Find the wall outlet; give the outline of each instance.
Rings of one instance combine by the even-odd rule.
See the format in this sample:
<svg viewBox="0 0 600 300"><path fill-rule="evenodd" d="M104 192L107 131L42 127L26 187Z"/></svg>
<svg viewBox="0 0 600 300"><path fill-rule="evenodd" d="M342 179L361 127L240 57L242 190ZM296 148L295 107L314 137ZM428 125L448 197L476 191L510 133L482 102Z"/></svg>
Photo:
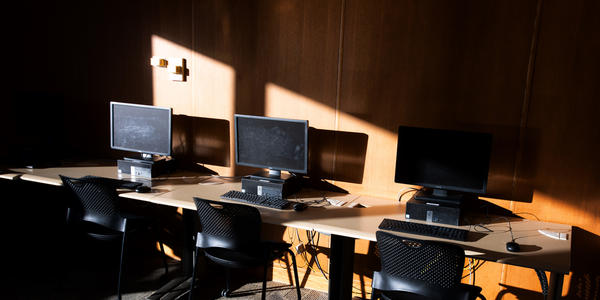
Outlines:
<svg viewBox="0 0 600 300"><path fill-rule="evenodd" d="M303 253L305 251L305 247L303 243L299 243L301 244L296 245L296 253L299 254Z"/></svg>

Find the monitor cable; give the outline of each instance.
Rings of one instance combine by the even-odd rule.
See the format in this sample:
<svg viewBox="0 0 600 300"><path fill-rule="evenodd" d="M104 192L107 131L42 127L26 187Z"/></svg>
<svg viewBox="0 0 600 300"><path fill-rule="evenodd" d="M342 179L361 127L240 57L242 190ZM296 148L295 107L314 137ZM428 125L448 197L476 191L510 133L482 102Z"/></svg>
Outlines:
<svg viewBox="0 0 600 300"><path fill-rule="evenodd" d="M411 192L417 192L422 190L422 188L407 187L403 189L399 192L398 199L398 200L401 204L403 196Z"/></svg>

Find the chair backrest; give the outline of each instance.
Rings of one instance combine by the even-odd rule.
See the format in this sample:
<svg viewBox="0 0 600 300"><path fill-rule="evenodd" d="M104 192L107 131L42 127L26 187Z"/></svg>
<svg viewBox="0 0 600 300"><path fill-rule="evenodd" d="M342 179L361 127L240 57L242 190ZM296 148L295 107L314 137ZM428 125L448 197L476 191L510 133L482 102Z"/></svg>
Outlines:
<svg viewBox="0 0 600 300"><path fill-rule="evenodd" d="M461 280L464 264L464 250L458 246L447 243L409 239L382 231L376 232L377 243L381 260L382 268L382 272L394 277L412 279L424 281L428 283L446 288L453 288L459 285Z"/></svg>
<svg viewBox="0 0 600 300"><path fill-rule="evenodd" d="M196 205L202 231L198 234L197 247L202 248L210 248L214 247L223 248L234 250L250 250L260 242L261 219L259 211L255 208L250 206L244 205L213 201L202 199L195 197L194 200Z"/></svg>
<svg viewBox="0 0 600 300"><path fill-rule="evenodd" d="M126 224L126 218L123 217L117 203L118 197L115 186L109 182L98 177L91 177L73 178L60 175L63 184L68 190L72 191L80 203L83 210L83 220L95 223L114 230L124 232Z"/></svg>

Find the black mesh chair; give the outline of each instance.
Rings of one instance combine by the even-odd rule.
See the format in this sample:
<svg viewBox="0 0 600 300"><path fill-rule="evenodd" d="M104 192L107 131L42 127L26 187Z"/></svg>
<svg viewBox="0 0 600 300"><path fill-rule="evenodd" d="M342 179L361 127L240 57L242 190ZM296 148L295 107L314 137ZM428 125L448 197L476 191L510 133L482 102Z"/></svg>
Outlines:
<svg viewBox="0 0 600 300"><path fill-rule="evenodd" d="M268 263L289 253L292 259L298 299L301 298L296 262L294 254L289 248L290 244L280 242L260 241L261 218L259 211L255 208L250 206L205 200L204 199L194 198L201 225L201 232L197 233L195 262L193 269L192 282L189 294L189 299L193 299L193 293L196 270L202 249L208 259L226 268L226 288L222 291L221 295L226 297L230 296L229 269L234 268L250 268L264 266L264 273L262 289L262 299L265 299L267 273Z"/></svg>
<svg viewBox="0 0 600 300"><path fill-rule="evenodd" d="M480 293L482 288L476 286L460 283L464 265L464 250L458 246L447 243L409 239L382 231L376 232L377 244L381 260L381 272L374 272L372 284L372 299L462 299L466 300L478 298L485 299Z"/></svg>
<svg viewBox="0 0 600 300"><path fill-rule="evenodd" d="M121 299L122 272L124 261L124 253L126 241L128 234L139 229L153 226L154 232L158 237L155 224L152 218L128 213L121 210L118 201L117 187L115 181L98 177L88 176L80 178L72 178L60 175L63 184L68 190L72 191L79 203L71 203L67 211L67 221L70 223L82 223L86 228L86 232L90 237L101 240L121 240L121 249L119 269L117 291L118 299ZM165 276L168 272L168 267L162 242L158 239L163 256L163 261L165 269Z"/></svg>

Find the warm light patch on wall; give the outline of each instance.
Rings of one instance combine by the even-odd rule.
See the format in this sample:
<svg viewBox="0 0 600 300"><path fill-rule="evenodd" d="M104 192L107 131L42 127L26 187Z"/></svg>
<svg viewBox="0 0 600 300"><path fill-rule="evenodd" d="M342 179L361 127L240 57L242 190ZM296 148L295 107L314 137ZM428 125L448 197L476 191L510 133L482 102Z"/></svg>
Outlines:
<svg viewBox="0 0 600 300"><path fill-rule="evenodd" d="M345 113L340 113L339 117L338 130L352 132L365 133L368 137L367 149L364 167L363 184L338 183L340 186L353 192L359 194L365 194L387 198L394 198L400 189L399 185L394 183L395 169L395 160L397 149L397 134L393 132L375 125L352 115Z"/></svg>
<svg viewBox="0 0 600 300"><path fill-rule="evenodd" d="M172 107L175 114L179 114L183 111L188 111L191 107L190 94L191 96L191 87L190 80L194 74L190 72L187 82L182 82L172 81L170 77L170 73L163 68L152 67L153 94L153 104L157 106ZM151 42L152 52L152 56L163 58L176 57L190 59L193 52L187 48L152 34ZM166 63L168 67L169 62Z"/></svg>
<svg viewBox="0 0 600 300"><path fill-rule="evenodd" d="M236 73L233 67L195 51L185 46L173 42L156 35L151 37L152 51L152 56L161 57L180 57L186 59L187 77L185 82L175 82L168 79L169 73L161 68L152 68L153 101L154 105L174 108L172 113L190 116L226 120L230 121L230 136L233 136L233 116L235 112L235 105L236 83L235 79ZM212 169L222 175L233 175L232 167L211 166ZM230 139L230 157L233 157L233 139ZM208 141L203 140L198 142L204 143Z"/></svg>
<svg viewBox="0 0 600 300"><path fill-rule="evenodd" d="M395 168L394 164L396 153L397 134L339 110L337 117L335 108L299 94L272 83L267 83L265 87L265 115L270 116L297 119L307 119L311 127L322 129L361 133L368 134L368 141L363 184L355 184L335 182L353 193L366 194L391 198L395 197L399 189L397 184L393 183ZM334 159L345 159L340 156ZM370 188L365 191L365 186ZM330 159L329 156L322 159ZM333 154L322 154L328 156ZM334 156L340 155L337 152Z"/></svg>
<svg viewBox="0 0 600 300"><path fill-rule="evenodd" d="M309 120L309 126L321 129L335 129L335 109L312 99L272 83L265 84L265 116L305 120Z"/></svg>
<svg viewBox="0 0 600 300"><path fill-rule="evenodd" d="M533 193L532 204L544 204L542 205L532 205L529 203L513 202L514 207L512 212L521 213L523 217L530 218L528 214L541 217L544 222L553 222L565 224L569 224L575 226L585 226L585 229L595 234L600 234L600 222L585 223L591 220L595 220L596 216L593 210L586 210L574 203L565 202L562 198L544 192L536 189Z"/></svg>
<svg viewBox="0 0 600 300"><path fill-rule="evenodd" d="M186 82L173 82L168 77L168 72L160 72L159 68L153 68L153 104L159 106L173 107L173 114L182 114L186 115L230 120L234 113L235 105L235 70L230 66L195 51L189 48L173 42L153 34L151 41L152 45L152 55L160 57L179 57L186 58L186 67L189 73Z"/></svg>

